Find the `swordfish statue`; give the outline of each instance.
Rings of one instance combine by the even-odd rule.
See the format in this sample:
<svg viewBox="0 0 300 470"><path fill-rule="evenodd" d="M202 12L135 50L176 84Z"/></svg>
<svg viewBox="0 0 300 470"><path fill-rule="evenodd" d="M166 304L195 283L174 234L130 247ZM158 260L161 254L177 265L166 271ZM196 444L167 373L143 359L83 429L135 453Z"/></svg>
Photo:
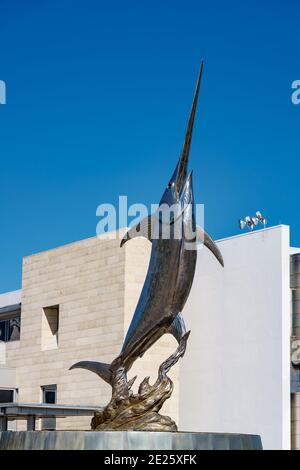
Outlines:
<svg viewBox="0 0 300 470"><path fill-rule="evenodd" d="M217 246L208 234L196 224L192 177L192 172L188 173L188 162L203 67L202 61L199 74L182 150L178 163L164 192L156 212L143 220L125 234L121 241L121 247L132 239L141 236L146 237L152 245L149 267L139 300L120 353L110 364L88 361L82 361L73 365L70 369L83 368L94 372L112 387L112 397L110 403L103 410L96 413L92 421L92 428L99 430L117 429L122 430L177 430L176 424L168 417L157 414L165 400L172 394L173 384L167 374L171 367L184 355L189 334L186 330L182 312L192 286L196 265L198 244L202 243L211 251L222 266L224 265L222 256ZM178 348L159 368L158 378L154 385L150 385L148 377L141 383L137 394L132 393L131 388L136 377L128 381L127 374L134 362L140 357L163 335L168 333L173 335L178 343Z"/></svg>

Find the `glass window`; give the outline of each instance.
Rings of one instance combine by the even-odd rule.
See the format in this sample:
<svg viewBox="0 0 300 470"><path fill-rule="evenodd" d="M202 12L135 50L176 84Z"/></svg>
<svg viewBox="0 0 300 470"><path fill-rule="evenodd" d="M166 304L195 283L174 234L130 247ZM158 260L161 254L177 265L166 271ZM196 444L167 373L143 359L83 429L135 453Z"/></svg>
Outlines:
<svg viewBox="0 0 300 470"><path fill-rule="evenodd" d="M0 389L0 403L12 403L14 400L14 391L12 388L11 390L7 389Z"/></svg>
<svg viewBox="0 0 300 470"><path fill-rule="evenodd" d="M8 320L8 341L20 340L20 317L15 317Z"/></svg>
<svg viewBox="0 0 300 470"><path fill-rule="evenodd" d="M20 318L20 314L12 316L10 315L5 317L1 315L0 326L0 341L8 342L9 341L19 340L20 338L20 325L21 321Z"/></svg>
<svg viewBox="0 0 300 470"><path fill-rule="evenodd" d="M53 404L57 403L56 402L56 392L54 391L49 390L45 390L44 393L44 403Z"/></svg>
<svg viewBox="0 0 300 470"><path fill-rule="evenodd" d="M43 403L48 404L55 404L56 402L57 386L52 384L52 385L41 386L42 392L42 397ZM56 428L56 418L48 417L50 418L42 418L42 421L41 426L42 430L55 430Z"/></svg>
<svg viewBox="0 0 300 470"><path fill-rule="evenodd" d="M4 321L0 321L0 341L6 341L6 322Z"/></svg>
<svg viewBox="0 0 300 470"><path fill-rule="evenodd" d="M48 385L46 386L42 386L43 398L43 403L50 404L55 404L56 402L56 398L57 386L55 385Z"/></svg>

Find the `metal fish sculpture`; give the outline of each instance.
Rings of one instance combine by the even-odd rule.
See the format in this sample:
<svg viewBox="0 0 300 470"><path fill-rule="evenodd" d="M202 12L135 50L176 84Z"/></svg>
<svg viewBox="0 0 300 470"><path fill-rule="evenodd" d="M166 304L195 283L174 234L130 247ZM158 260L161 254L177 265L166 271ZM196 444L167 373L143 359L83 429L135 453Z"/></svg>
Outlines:
<svg viewBox="0 0 300 470"><path fill-rule="evenodd" d="M137 358L142 356L162 335L169 333L173 335L179 343L186 332L182 311L189 295L195 273L197 254L197 243L202 242L214 255L223 267L224 264L222 256L217 246L207 233L195 224L195 206L193 193L192 172L188 173L188 162L195 116L202 74L203 62L200 70L181 155L171 178L167 185L160 202L158 211L140 222L137 226L128 231L121 242L121 247L130 240L138 236L147 237L152 244L151 255L148 270L141 294L121 351L118 357L110 364L87 361L82 361L75 364L70 368L84 368L95 373L112 386L116 379L125 381L130 388L132 380L127 383L127 373ZM163 209L169 209L169 220L165 218ZM170 236L164 236L167 228Z"/></svg>

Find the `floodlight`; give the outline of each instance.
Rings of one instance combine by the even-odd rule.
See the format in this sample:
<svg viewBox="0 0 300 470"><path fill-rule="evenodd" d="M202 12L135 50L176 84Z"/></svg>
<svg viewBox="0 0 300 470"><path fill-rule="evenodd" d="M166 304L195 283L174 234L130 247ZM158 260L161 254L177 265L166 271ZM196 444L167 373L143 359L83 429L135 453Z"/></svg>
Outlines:
<svg viewBox="0 0 300 470"><path fill-rule="evenodd" d="M239 226L241 230L245 228L246 224L245 220L241 219L239 221Z"/></svg>
<svg viewBox="0 0 300 470"><path fill-rule="evenodd" d="M260 211L257 211L256 214L256 216L260 223L261 222L265 228L266 224L267 226L267 221L263 215L262 215Z"/></svg>

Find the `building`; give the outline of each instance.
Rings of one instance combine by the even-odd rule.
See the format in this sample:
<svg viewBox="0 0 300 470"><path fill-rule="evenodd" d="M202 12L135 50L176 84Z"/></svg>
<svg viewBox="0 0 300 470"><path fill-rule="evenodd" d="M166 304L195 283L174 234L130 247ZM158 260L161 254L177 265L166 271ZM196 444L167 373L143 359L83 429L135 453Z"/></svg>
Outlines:
<svg viewBox="0 0 300 470"><path fill-rule="evenodd" d="M14 390L13 394L21 403L41 403L41 402L83 405L103 405L109 402L111 390L109 386L93 373L83 370L68 370L71 365L80 360L94 360L109 362L118 355L132 315L145 276L150 247L148 241L143 239L135 240L120 248L120 240L94 237L23 258L22 291L2 295L2 307L0 313L5 320L9 311L15 310L15 304L21 305L21 331L19 340L2 343L2 363L0 388L7 390ZM168 357L174 350L175 341L170 335L165 335L160 342L145 355L142 361L137 361L132 370L134 374L155 376L162 357ZM58 429L90 429L90 418L70 418L55 423ZM173 400L167 404L168 412L178 420L178 387Z"/></svg>
<svg viewBox="0 0 300 470"><path fill-rule="evenodd" d="M290 336L299 335L299 300L299 291L294 290L297 276L289 274L298 268L298 250L290 247L289 226L278 226L219 240L218 245L224 257L225 267L222 272L206 250L201 253L190 298L186 307L185 318L192 331L187 352L182 362L180 372L180 414L179 421L184 429L215 430L222 432L252 432L261 434L264 448L279 449L300 448L300 389L299 370L291 368ZM197 412L187 413L183 403L193 403ZM193 387L184 386L188 382L193 383Z"/></svg>
<svg viewBox="0 0 300 470"><path fill-rule="evenodd" d="M219 244L226 266L222 269L208 250L200 249L193 288L183 313L188 327L192 331L185 356L170 373L175 386L173 395L166 403L162 412L171 416L183 431L228 432L261 434L265 449L300 448L300 375L297 363L297 352L300 345L300 250L290 247L288 226L281 225L220 240ZM118 240L94 237L27 257L23 261L22 290L0 295L0 401L13 401L32 403L57 403L69 405L105 405L110 399L110 387L90 372L82 370L67 371L73 363L82 360L111 361L119 352L143 284L150 253L150 243L143 239L134 239L120 248ZM175 350L176 344L173 337L165 335L132 368L130 375L138 374L137 385L148 374L155 380L159 364ZM40 421L39 428L76 429L89 429L90 418L72 417L52 423ZM24 423L10 424L21 429ZM291 362L291 338L293 357L294 366Z"/></svg>

